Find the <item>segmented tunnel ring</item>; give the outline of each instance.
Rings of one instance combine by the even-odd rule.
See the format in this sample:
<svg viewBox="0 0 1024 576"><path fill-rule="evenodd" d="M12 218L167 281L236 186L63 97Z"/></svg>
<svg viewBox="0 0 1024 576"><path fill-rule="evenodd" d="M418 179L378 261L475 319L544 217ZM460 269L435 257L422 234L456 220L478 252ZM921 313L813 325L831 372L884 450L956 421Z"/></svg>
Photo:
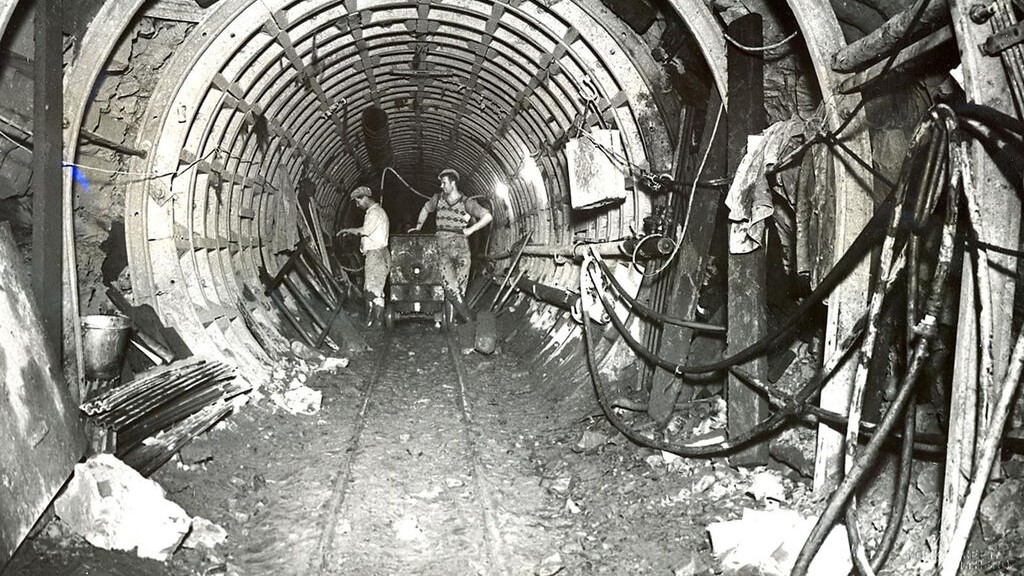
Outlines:
<svg viewBox="0 0 1024 576"><path fill-rule="evenodd" d="M366 151L358 135L362 110L374 105L388 113L396 170L428 178L449 163L466 175L465 192L486 195L495 180L509 183L508 201L490 203L495 216L492 247L499 251L530 230L535 243L565 242L572 231L600 238L621 237L651 205L647 194L633 194L622 207L587 223L586 230L571 230L565 158L547 148L564 136L585 106L578 92L585 79L598 86L599 104L622 134L625 155L632 166L663 173L672 151L669 133L679 105L650 81L661 73L645 42L595 0L564 2L365 2L333 0L221 0L206 12L195 32L163 68L161 81L150 100L138 144L150 152L146 160L134 159L133 171L173 175L138 182L127 191L125 213L126 237L135 302L151 305L197 349L244 360L259 359L263 353L235 311L239 299L256 299L246 305L270 307L261 296L258 271L280 247L278 212L285 196L304 175L312 181L316 197L332 214L344 209L344 192L360 180ZM113 10L103 6L67 76L66 122L67 161L74 161L86 94L143 2L133 0ZM670 4L694 35L720 93L725 90L724 42L706 5L688 0L670 0ZM579 273L575 266L557 266L547 258L524 258L522 265L532 277L559 286L574 286ZM524 151L539 155L548 190L538 190L515 176ZM790 0L802 31L836 19L826 5L810 12L798 0ZM811 48L819 76L824 74L820 56L828 50ZM802 35L810 45L820 41L817 34Z"/></svg>
<svg viewBox="0 0 1024 576"><path fill-rule="evenodd" d="M494 181L513 181L525 149L533 152L560 139L586 104L576 97L583 77L601 87L600 104L619 131L631 166L657 170L672 150L664 119L672 114L646 79L657 66L647 50L625 50L622 31L596 19L598 2L559 3L547 8L529 3L476 3L469 5L383 3L348 13L345 3L334 1L293 3L225 0L202 23L201 45L175 55L151 100L142 133L156 138L151 156L138 170L181 175L143 182L129 190L126 211L130 265L137 300L149 301L191 339L225 351L222 336L207 328L213 318L229 318L240 293L260 294L257 270L281 248L270 234L283 197L304 174L314 183L318 203L334 211L342 209L343 191L359 183L365 146L356 135L362 110L372 105L387 111L397 171L431 176L449 163L467 175L465 193L489 195ZM524 182L512 182L510 196L515 214L508 214L503 202L492 202L499 232L521 213L534 215L535 237L542 241L565 233L559 224L568 220L568 186L561 157L541 158L550 176L549 195L536 195ZM650 207L646 196L639 195L613 217L592 224L594 235L617 236ZM421 70L406 67L417 51L424 54ZM232 338L253 345L240 329ZM511 232L495 242L511 243Z"/></svg>

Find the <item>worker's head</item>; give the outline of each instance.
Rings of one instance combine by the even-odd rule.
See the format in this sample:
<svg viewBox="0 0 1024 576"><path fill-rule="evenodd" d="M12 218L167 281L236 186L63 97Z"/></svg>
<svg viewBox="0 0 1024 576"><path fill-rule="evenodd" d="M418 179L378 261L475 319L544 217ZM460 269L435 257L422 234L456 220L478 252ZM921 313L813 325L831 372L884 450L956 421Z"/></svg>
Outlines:
<svg viewBox="0 0 1024 576"><path fill-rule="evenodd" d="M364 204L368 204L372 203L372 191L366 186L359 186L350 193L350 197L356 205L362 208L365 208Z"/></svg>
<svg viewBox="0 0 1024 576"><path fill-rule="evenodd" d="M451 168L445 168L437 175L441 183L442 190L446 192L452 189L456 189L460 178L459 173L455 170Z"/></svg>

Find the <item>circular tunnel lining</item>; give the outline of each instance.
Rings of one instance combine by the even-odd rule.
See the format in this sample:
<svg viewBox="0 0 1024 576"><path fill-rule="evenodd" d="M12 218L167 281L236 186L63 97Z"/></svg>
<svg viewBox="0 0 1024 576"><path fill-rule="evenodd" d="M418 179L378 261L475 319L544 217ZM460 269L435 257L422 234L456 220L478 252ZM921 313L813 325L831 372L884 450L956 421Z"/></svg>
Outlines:
<svg viewBox="0 0 1024 576"><path fill-rule="evenodd" d="M304 190L317 201L325 223L344 207L345 192L377 175L360 129L363 111L375 107L387 114L394 169L417 187L433 192L435 173L449 165L464 174L464 192L485 197L496 212L489 248L498 252L529 231L537 243L572 242L574 232L599 239L623 236L651 206L644 193L632 193L619 208L582 218L570 215L568 178L562 146L578 127L603 123L620 131L623 161L640 170L666 171L673 152L669 132L679 106L656 82L660 68L641 39L594 0L555 3L515 2L375 3L328 1L287 2L224 0L200 23L168 65L148 105L141 137L151 153L138 170L167 175L131 185L126 198L126 236L135 302L151 304L199 350L259 359L259 347L238 316L238 304L271 309L262 296L261 274L273 274L280 264L276 255L291 246L297 211L295 190ZM536 160L543 182L527 182L518 175L526 157Z"/></svg>

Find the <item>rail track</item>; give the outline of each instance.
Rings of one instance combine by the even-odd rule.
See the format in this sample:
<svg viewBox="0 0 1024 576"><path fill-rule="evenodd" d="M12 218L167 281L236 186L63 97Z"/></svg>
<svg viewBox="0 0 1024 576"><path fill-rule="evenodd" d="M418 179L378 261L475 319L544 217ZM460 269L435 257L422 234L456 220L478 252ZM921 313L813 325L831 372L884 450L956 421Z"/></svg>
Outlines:
<svg viewBox="0 0 1024 576"><path fill-rule="evenodd" d="M510 553L500 526L499 503L481 455L478 439L486 433L475 418L467 390L475 385L467 372L455 334L399 338L387 332L377 345L348 440L344 444L321 519L318 539L308 572L321 575L414 573L421 574L510 574Z"/></svg>

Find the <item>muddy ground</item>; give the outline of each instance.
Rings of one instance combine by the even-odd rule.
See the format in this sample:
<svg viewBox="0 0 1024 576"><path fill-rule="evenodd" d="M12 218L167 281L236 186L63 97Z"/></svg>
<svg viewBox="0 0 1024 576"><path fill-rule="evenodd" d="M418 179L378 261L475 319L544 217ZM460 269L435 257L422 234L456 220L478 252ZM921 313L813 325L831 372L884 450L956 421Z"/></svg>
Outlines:
<svg viewBox="0 0 1024 576"><path fill-rule="evenodd" d="M714 522L739 518L745 509L793 508L812 515L820 505L810 494L809 481L783 465L739 471L721 459L687 460L633 445L611 427L595 405L578 407L578 414L566 415L543 392L530 368L506 353L486 356L463 350L456 337L425 325L412 324L369 336L374 351L352 357L350 365L333 373L314 373L305 383L323 394L322 409L314 415L294 415L278 408L266 397L255 401L198 439L152 477L190 514L211 520L228 530L227 542L212 549L181 549L166 563L139 559L130 553L96 550L54 520L45 520L3 574L50 575L302 575L649 574L690 575L722 573L722 565L712 553L706 526ZM927 574L936 504L918 494L888 573ZM973 573L1012 573L1014 554L1006 538L975 552ZM711 399L687 412L682 424L690 431L721 422L720 405ZM767 473L783 491L771 499L750 488L754 478ZM917 483L937 476L937 464L920 465ZM464 365L461 379L448 354L451 344Z"/></svg>

